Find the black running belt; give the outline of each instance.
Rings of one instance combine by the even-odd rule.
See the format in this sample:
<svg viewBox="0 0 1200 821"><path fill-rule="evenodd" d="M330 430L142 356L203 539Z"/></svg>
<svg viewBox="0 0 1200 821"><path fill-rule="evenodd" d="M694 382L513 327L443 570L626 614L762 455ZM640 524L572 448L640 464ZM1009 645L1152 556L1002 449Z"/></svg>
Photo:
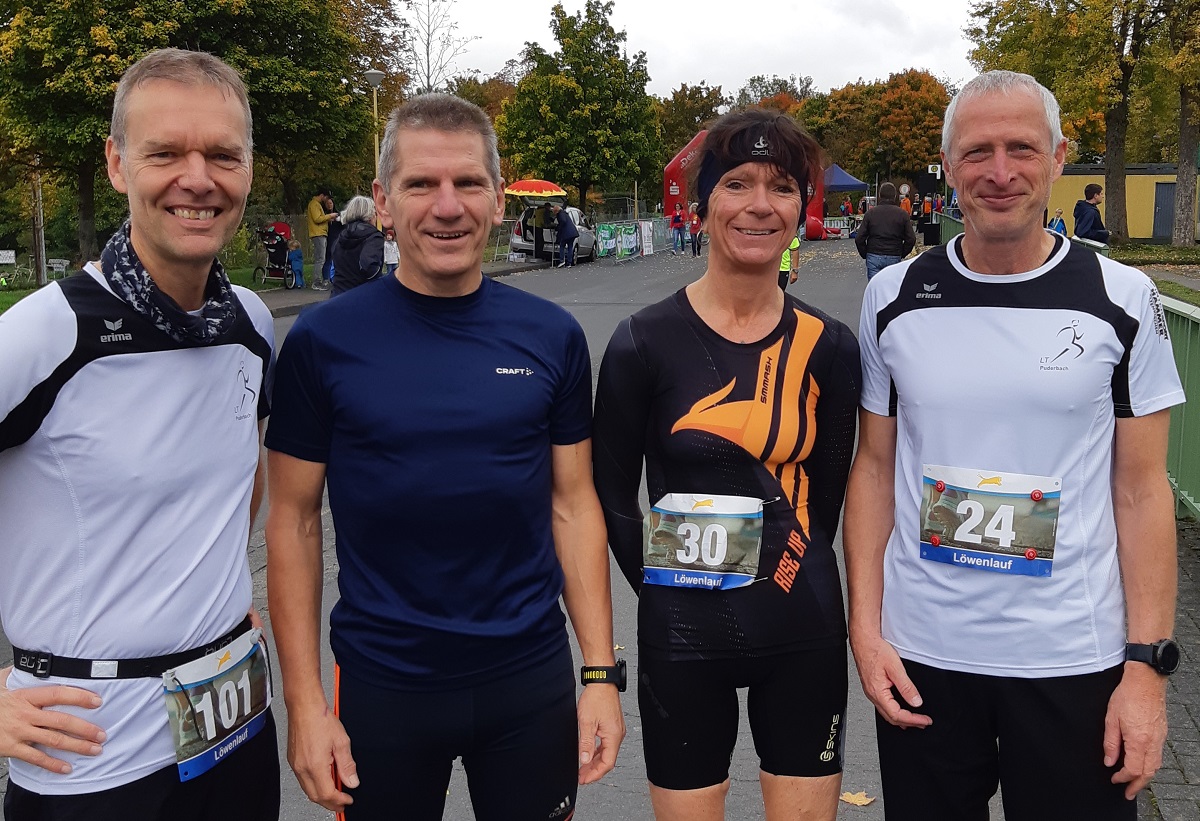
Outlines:
<svg viewBox="0 0 1200 821"><path fill-rule="evenodd" d="M13 647L15 668L40 679L55 677L79 679L125 679L158 677L168 670L203 657L227 645L251 629L251 621L248 615L233 629L214 641L204 646L167 655L135 659L82 659L65 657Z"/></svg>

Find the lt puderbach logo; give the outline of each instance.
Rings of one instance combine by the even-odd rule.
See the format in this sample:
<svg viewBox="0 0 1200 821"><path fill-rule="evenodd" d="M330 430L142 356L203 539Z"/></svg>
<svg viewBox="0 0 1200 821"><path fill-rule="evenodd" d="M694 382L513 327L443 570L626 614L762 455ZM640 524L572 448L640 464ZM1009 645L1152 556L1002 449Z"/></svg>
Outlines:
<svg viewBox="0 0 1200 821"><path fill-rule="evenodd" d="M246 369L245 362L241 361L235 384L241 389L240 399L235 409L235 419L241 421L251 417L257 396L256 391L250 387L250 377Z"/></svg>
<svg viewBox="0 0 1200 821"><path fill-rule="evenodd" d="M99 341L103 343L120 342L125 342L132 341L133 337L128 333L118 333L123 325L123 319L113 320L103 320L105 326L111 333L100 335Z"/></svg>
<svg viewBox="0 0 1200 821"><path fill-rule="evenodd" d="M1041 357L1039 365L1042 371L1066 371L1070 369L1066 363L1077 359L1083 355L1087 349L1080 343L1084 335L1079 328L1080 321L1076 319L1057 331L1056 338L1062 347L1053 357L1047 356Z"/></svg>

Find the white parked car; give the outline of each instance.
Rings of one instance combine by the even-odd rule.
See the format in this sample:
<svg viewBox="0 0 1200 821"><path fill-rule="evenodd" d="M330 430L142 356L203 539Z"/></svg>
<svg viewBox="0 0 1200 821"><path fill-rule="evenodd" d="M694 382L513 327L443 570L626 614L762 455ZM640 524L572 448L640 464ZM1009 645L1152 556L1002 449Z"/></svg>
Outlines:
<svg viewBox="0 0 1200 821"><path fill-rule="evenodd" d="M574 259L578 262L595 260L596 238L594 228L578 208L567 205L564 209L573 221L579 233L574 250ZM539 206L527 206L514 226L510 242L510 251L521 252L532 258L534 252L534 212ZM548 260L556 253L555 230L551 228L544 228L544 243L541 257Z"/></svg>

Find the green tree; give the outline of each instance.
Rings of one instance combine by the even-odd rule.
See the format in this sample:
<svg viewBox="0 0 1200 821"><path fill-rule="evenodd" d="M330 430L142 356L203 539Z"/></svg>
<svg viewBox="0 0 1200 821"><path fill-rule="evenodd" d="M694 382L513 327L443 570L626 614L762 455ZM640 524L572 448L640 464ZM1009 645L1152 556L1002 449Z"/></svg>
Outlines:
<svg viewBox="0 0 1200 821"><path fill-rule="evenodd" d="M505 103L496 124L504 152L518 171L575 185L583 209L590 188L626 184L644 177L661 155L661 141L652 98L644 91L649 80L644 51L629 56L623 46L627 34L613 30L610 19L614 3L588 0L583 11L569 16L560 3L551 9L551 29L559 47L553 55L535 43L527 43L523 56L529 71L518 84L513 99Z"/></svg>
<svg viewBox="0 0 1200 821"><path fill-rule="evenodd" d="M738 91L733 100L733 108L738 109L766 104L774 99L775 104L769 107L779 108L780 101L789 100L799 103L814 94L812 77L792 75L788 77L756 75L749 78Z"/></svg>
<svg viewBox="0 0 1200 821"><path fill-rule="evenodd" d="M729 105L729 100L722 92L721 86L710 87L702 80L698 85L690 86L684 82L667 97L656 100L654 107L661 129L662 142L667 154L672 155L680 150L703 129L720 115L722 109ZM664 161L670 160L669 155Z"/></svg>
<svg viewBox="0 0 1200 821"><path fill-rule="evenodd" d="M116 84L122 72L149 50L171 46L211 51L239 70L246 81L255 118L256 155L273 166L288 201L299 203L299 192L287 190L301 168L319 166L323 154L341 155L347 146L368 144L371 118L362 73L372 62L402 73L390 55L371 52L391 47L387 34L363 40L363 28L396 20L385 0L258 0L254 3L233 3L222 0L138 0L51 2L44 0L0 0L0 19L9 22L0 33L0 118L12 144L5 162L31 162L34 157L74 188L77 198L76 232L80 259L96 257L95 185L103 166L103 151Z"/></svg>

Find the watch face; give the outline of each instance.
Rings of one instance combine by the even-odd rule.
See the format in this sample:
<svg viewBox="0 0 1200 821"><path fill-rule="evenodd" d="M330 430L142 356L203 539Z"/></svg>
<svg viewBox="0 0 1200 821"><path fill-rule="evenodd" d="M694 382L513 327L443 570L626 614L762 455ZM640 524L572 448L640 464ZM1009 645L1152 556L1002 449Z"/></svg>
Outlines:
<svg viewBox="0 0 1200 821"><path fill-rule="evenodd" d="M1157 664L1155 665L1163 674L1171 674L1178 668L1180 661L1180 652L1177 644L1171 640L1165 640L1156 645L1156 656Z"/></svg>

